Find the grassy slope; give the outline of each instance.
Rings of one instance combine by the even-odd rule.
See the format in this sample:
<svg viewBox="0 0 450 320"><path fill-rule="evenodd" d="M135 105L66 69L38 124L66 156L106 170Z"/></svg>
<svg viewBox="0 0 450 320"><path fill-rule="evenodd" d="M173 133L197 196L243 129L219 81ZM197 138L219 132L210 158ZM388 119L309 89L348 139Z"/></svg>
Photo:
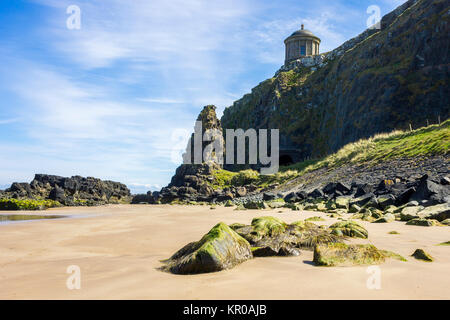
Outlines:
<svg viewBox="0 0 450 320"><path fill-rule="evenodd" d="M334 169L346 164L366 164L377 163L392 159L403 158L426 157L440 155L448 155L450 147L450 118L440 125L433 125L410 131L396 131L385 134L379 134L371 138L358 141L345 146L335 153L318 160L310 160L285 167L281 167L279 173L267 176L257 175L255 171L247 170L236 173L224 170L216 171L214 175L215 179L213 186L216 188L221 188L246 184L250 182L262 188L274 183L284 183L307 172L323 168ZM251 181L242 178L241 176L250 176Z"/></svg>

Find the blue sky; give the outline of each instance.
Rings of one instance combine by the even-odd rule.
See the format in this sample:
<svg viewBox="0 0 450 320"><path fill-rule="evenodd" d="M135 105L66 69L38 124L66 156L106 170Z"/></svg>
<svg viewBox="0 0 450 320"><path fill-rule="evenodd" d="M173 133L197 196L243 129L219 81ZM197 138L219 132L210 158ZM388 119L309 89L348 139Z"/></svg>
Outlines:
<svg viewBox="0 0 450 320"><path fill-rule="evenodd" d="M178 165L173 158L178 146L185 146L177 137L192 130L195 119L205 104L216 104L220 115L224 109L260 82L272 76L284 62L284 39L303 24L322 39L321 52L329 51L365 30L368 17L366 10L371 5L379 5L382 16L404 2L395 0L329 1L201 0L1 0L0 7L0 189L14 181L31 181L36 172L66 176L77 175L90 176L124 182L135 192L158 189L168 183ZM77 5L81 10L81 30L69 30L66 25L68 5Z"/></svg>

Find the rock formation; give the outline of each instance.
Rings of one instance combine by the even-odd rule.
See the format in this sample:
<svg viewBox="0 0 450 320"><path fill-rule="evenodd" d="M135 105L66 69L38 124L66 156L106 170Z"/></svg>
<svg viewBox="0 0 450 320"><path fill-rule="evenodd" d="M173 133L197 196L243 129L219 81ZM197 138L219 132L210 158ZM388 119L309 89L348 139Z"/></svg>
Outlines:
<svg viewBox="0 0 450 320"><path fill-rule="evenodd" d="M370 29L332 51L321 55L295 60L278 71L274 77L262 82L249 93L226 109L221 120L224 129L249 128L280 129L280 160L283 156L297 162L312 157L320 157L334 152L346 144L382 132L389 132L395 129L408 129L410 124L415 128L447 119L450 115L449 68L450 20L448 0L410 0L382 18L380 30Z"/></svg>
<svg viewBox="0 0 450 320"><path fill-rule="evenodd" d="M64 177L42 174L36 174L33 180L29 183L14 183L7 189L0 194L0 198L25 199L30 199L43 200L47 199L59 202L60 204L68 206L85 205L94 205L129 202L131 196L130 191L125 185L118 182L108 181L104 181L91 177L86 178L78 176L69 177Z"/></svg>

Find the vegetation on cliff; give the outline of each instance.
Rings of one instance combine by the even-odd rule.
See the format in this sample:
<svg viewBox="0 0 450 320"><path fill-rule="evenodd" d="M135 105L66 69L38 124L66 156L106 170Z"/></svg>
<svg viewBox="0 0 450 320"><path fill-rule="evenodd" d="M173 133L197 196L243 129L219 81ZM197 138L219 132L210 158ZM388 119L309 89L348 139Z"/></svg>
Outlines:
<svg viewBox="0 0 450 320"><path fill-rule="evenodd" d="M387 160L439 156L445 156L449 155L450 145L450 118L439 125L432 125L414 130L403 131L397 130L390 133L379 134L367 139L362 139L356 142L348 144L335 153L320 159L306 161L294 164L290 166L280 167L280 172L272 175L260 175L255 171L250 169L241 171L236 173L222 169L213 171L213 187L220 188L253 184L259 188L263 188L275 183L280 184L287 182L305 173L324 168L330 170L345 165L353 164L358 165L364 164L369 165L379 163Z"/></svg>
<svg viewBox="0 0 450 320"><path fill-rule="evenodd" d="M323 61L313 66L302 65L289 70L282 68L274 77L262 82L249 93L225 110L221 121L223 129L280 128L281 148L298 151L301 159L320 158L337 151L346 144L395 129L402 130L409 129L410 124L415 128L446 119L450 116L448 83L449 43L448 33L450 20L448 0L410 0L383 18L380 30L368 30L329 53L323 54ZM408 153L414 153L412 148Z"/></svg>

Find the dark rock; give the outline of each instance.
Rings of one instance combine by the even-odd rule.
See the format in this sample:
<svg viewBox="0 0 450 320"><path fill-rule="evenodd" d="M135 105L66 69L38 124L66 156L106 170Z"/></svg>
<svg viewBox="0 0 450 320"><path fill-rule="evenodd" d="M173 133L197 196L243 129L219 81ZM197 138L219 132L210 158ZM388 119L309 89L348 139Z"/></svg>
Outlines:
<svg viewBox="0 0 450 320"><path fill-rule="evenodd" d="M266 192L264 193L263 194L263 200L265 201L269 201L277 199L277 195L274 193L270 192Z"/></svg>
<svg viewBox="0 0 450 320"><path fill-rule="evenodd" d="M450 185L450 178L446 176L444 178L443 176L440 180L440 184L445 185Z"/></svg>
<svg viewBox="0 0 450 320"><path fill-rule="evenodd" d="M52 200L54 200L60 202L61 204L65 204L66 200L64 189L63 189L57 185L55 185L55 186L51 191L48 198Z"/></svg>
<svg viewBox="0 0 450 320"><path fill-rule="evenodd" d="M450 200L449 195L450 197L450 186L446 185L441 185L434 182L429 179L428 175L424 175L420 180L419 184L416 190L416 192L411 195L410 200L422 201L423 200L430 200L434 201L438 203L443 203L447 202L446 199Z"/></svg>
<svg viewBox="0 0 450 320"><path fill-rule="evenodd" d="M334 183L336 182L330 182L332 183L328 183L322 190L324 193L329 195L339 193L339 195L345 195L349 193L351 189L350 188L350 187L340 182Z"/></svg>
<svg viewBox="0 0 450 320"><path fill-rule="evenodd" d="M297 202L301 200L297 195L295 192L291 192L284 197L284 201L289 203L293 203Z"/></svg>
<svg viewBox="0 0 450 320"><path fill-rule="evenodd" d="M131 203L134 204L151 204L155 203L155 200L151 192L150 191L146 194L138 194L133 197Z"/></svg>
<svg viewBox="0 0 450 320"><path fill-rule="evenodd" d="M314 199L323 198L324 198L325 195L324 194L321 189L316 189L314 190L308 194L308 197L310 197Z"/></svg>
<svg viewBox="0 0 450 320"><path fill-rule="evenodd" d="M413 187L411 187L402 192L397 198L396 205L398 205L399 206L409 202L412 194L414 194L416 191L417 190Z"/></svg>
<svg viewBox="0 0 450 320"><path fill-rule="evenodd" d="M387 194L387 195L377 197L377 200L376 198L379 207L383 210L392 205L395 205L396 201L396 197L391 194Z"/></svg>
<svg viewBox="0 0 450 320"><path fill-rule="evenodd" d="M360 185L356 187L356 191L355 192L354 197L360 197L371 192L372 191L370 187L367 185Z"/></svg>
<svg viewBox="0 0 450 320"><path fill-rule="evenodd" d="M98 205L110 203L126 202L130 201L131 195L129 190L125 185L118 182L109 181L105 181L91 177L84 178L80 176L64 177L42 174L36 174L31 183L13 183L11 187L5 191L5 197L9 197L19 199L49 199L57 201L65 205L76 205L88 203L90 205Z"/></svg>
<svg viewBox="0 0 450 320"><path fill-rule="evenodd" d="M360 207L361 207L367 204L367 203L375 198L375 196L373 193L369 193L354 199L350 201L350 206L354 204Z"/></svg>

